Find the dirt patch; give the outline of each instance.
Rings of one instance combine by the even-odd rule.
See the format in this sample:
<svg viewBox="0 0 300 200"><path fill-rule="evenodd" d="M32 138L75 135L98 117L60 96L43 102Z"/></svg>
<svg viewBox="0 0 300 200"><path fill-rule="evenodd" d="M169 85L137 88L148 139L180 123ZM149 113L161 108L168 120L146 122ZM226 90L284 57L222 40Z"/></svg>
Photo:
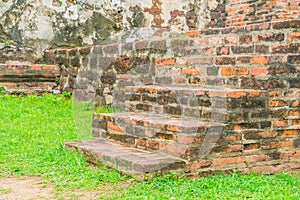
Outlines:
<svg viewBox="0 0 300 200"><path fill-rule="evenodd" d="M104 196L110 196L113 192L117 191L121 193L123 188L127 187L134 184L134 183L125 182L121 183L111 184L99 184L99 190L95 191L73 190L65 191L58 193L54 191L54 186L48 184L40 177L30 177L24 176L20 177L16 177L4 177L0 178L0 200L52 200L56 199L73 200L87 200L98 199Z"/></svg>
<svg viewBox="0 0 300 200"><path fill-rule="evenodd" d="M47 186L45 182L44 183L40 177L6 177L0 179L0 200L24 199L54 199L53 195L51 193L55 187L47 185L49 186Z"/></svg>

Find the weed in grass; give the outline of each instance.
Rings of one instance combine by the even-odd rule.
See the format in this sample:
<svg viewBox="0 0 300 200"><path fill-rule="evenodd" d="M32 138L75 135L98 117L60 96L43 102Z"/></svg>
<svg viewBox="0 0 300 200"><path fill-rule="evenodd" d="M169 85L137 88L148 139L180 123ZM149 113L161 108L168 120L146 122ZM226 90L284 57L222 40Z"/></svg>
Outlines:
<svg viewBox="0 0 300 200"><path fill-rule="evenodd" d="M0 187L0 194L8 194L12 192L12 188L4 188Z"/></svg>
<svg viewBox="0 0 300 200"><path fill-rule="evenodd" d="M95 113L110 113L117 112L117 111L109 106L99 106L95 109Z"/></svg>

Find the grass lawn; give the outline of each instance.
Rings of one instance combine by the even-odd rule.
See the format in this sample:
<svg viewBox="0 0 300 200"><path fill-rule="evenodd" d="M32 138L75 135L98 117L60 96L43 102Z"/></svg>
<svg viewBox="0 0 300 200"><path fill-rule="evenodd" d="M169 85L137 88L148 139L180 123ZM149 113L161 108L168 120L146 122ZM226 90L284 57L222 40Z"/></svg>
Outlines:
<svg viewBox="0 0 300 200"><path fill-rule="evenodd" d="M115 171L101 166L96 167L87 163L86 158L79 153L72 152L66 149L63 143L70 140L81 139L82 135L76 133L72 105L72 100L62 97L58 97L53 95L17 97L13 96L1 95L0 101L0 177L13 175L20 176L42 176L46 182L54 185L56 194L77 189L86 190L106 190L110 188L110 192L104 192L100 199L243 199L247 198L254 199L300 199L300 175L277 174L272 176L252 174L245 175L241 174L221 175L217 175L190 180L183 176L178 176L171 174L151 179L147 181L139 181L127 176L122 175Z"/></svg>

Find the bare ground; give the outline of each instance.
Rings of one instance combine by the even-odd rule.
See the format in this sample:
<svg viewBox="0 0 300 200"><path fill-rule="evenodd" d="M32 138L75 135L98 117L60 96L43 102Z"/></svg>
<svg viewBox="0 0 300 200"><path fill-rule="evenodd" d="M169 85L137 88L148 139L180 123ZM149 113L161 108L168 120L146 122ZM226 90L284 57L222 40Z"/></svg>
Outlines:
<svg viewBox="0 0 300 200"><path fill-rule="evenodd" d="M42 199L45 200L62 199L86 200L97 199L101 196L107 194L107 195L111 194L114 190L115 185L103 185L100 190L94 191L87 191L75 190L64 192L60 194L55 194L54 190L54 186L50 185L43 181L42 177L29 177L25 176L21 177L17 177L11 176L13 177L6 177L0 178L0 200L38 200ZM124 186L128 184L126 184L120 184Z"/></svg>

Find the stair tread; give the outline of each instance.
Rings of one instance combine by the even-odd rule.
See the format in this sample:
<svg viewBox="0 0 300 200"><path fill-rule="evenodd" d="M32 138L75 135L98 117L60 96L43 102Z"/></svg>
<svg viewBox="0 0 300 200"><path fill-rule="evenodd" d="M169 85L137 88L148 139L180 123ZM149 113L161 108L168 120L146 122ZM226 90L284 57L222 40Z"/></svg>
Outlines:
<svg viewBox="0 0 300 200"><path fill-rule="evenodd" d="M190 117L174 117L166 115L159 114L155 114L142 112L138 113L134 112L118 112L116 113L111 113L99 114L97 115L101 118L106 118L123 119L136 122L148 122L147 125L150 126L156 124L167 126L189 127L199 127L203 126L207 127L212 126L224 126L224 124L223 123L215 122L210 122L202 121L198 118Z"/></svg>
<svg viewBox="0 0 300 200"><path fill-rule="evenodd" d="M196 97L198 96L202 97L223 98L239 98L245 96L251 96L249 97L260 95L265 95L268 93L264 90L256 89L248 89L234 88L218 86L200 86L172 85L141 85L139 86L128 86L124 89L127 93L128 94L132 93L133 94L146 94L144 93L153 94L160 94L167 95L171 94L171 95Z"/></svg>
<svg viewBox="0 0 300 200"><path fill-rule="evenodd" d="M83 152L88 155L91 160L95 160L104 164L110 167L115 168L124 172L131 173L140 173L155 172L159 170L164 170L182 168L186 163L186 161L179 158L173 157L163 154L160 152L152 152L144 150L122 146L107 140L102 140L73 141L69 142L65 142L65 145L71 148L78 148Z"/></svg>
<svg viewBox="0 0 300 200"><path fill-rule="evenodd" d="M220 86L212 86L208 85L204 86L184 85L139 85L135 86L126 86L126 90L141 88L150 90L153 89L153 91L167 90L171 90L186 91L186 90L191 91L222 91L226 92L237 91L261 91L263 90L256 89L252 89L236 88Z"/></svg>

